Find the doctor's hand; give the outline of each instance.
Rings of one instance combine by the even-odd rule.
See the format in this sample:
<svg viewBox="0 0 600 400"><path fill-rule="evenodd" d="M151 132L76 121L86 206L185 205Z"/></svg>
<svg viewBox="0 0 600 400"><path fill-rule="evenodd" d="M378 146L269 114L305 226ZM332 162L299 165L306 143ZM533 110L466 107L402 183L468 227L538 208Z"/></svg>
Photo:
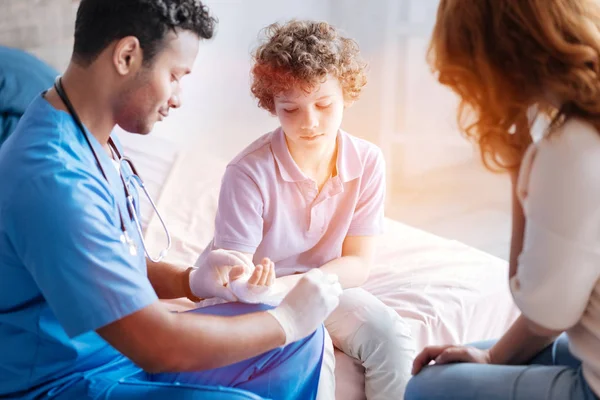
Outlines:
<svg viewBox="0 0 600 400"><path fill-rule="evenodd" d="M253 269L252 262L242 253L227 250L217 249L202 254L196 262L196 269L189 274L189 283L192 293L196 296L202 298L210 298L217 297L229 301L237 301L238 299L231 290L230 283Z"/></svg>
<svg viewBox="0 0 600 400"><path fill-rule="evenodd" d="M302 339L315 331L339 304L339 296L343 293L337 275L323 273L320 269L316 268L306 273L298 283L286 296L278 307L268 311L280 324L286 336L286 344Z"/></svg>

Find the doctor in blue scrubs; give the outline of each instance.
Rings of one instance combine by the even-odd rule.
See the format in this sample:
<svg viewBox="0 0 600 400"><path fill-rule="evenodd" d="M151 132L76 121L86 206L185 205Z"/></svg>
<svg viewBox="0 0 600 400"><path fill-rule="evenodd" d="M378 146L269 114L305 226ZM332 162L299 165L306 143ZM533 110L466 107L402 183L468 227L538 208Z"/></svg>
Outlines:
<svg viewBox="0 0 600 400"><path fill-rule="evenodd" d="M116 124L131 132L145 134L173 108L180 107L180 80L192 70L200 40L211 38L216 22L199 0L82 0L77 13L73 56L67 70L54 86L34 99L11 136L0 149L0 398L114 399L234 399L239 398L308 399L316 397L323 347L323 321L336 306L341 289L334 278L317 273L304 278L277 307L231 303L186 313L171 313L158 299L185 297L195 300L214 296L236 300L227 284L244 270L234 253L213 252L197 268L184 268L157 261L148 254L138 229L138 195L135 171L111 133ZM267 263L253 272L254 283L266 285L274 276Z"/></svg>

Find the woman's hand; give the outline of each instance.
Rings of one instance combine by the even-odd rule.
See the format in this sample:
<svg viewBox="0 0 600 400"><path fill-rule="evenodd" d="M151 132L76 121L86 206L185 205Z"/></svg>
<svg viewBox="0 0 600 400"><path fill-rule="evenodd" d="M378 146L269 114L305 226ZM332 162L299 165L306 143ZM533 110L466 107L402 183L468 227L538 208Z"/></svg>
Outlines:
<svg viewBox="0 0 600 400"><path fill-rule="evenodd" d="M436 364L444 364L460 362L486 364L492 364L489 350L482 350L474 347L450 345L446 345L442 346L428 346L414 359L412 372L414 376L417 374L433 360Z"/></svg>

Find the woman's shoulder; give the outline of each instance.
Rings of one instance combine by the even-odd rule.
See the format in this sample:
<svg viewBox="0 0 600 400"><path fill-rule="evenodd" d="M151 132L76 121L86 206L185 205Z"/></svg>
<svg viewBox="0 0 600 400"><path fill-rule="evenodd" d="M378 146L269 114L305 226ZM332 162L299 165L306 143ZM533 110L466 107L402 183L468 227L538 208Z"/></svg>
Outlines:
<svg viewBox="0 0 600 400"><path fill-rule="evenodd" d="M569 120L535 144L536 150L536 160L539 159L539 162L551 162L554 164L560 163L564 169L579 168L600 167L600 131L595 126L584 120L574 118Z"/></svg>
<svg viewBox="0 0 600 400"><path fill-rule="evenodd" d="M600 171L600 133L596 127L585 121L578 119L571 119L535 143L530 146L523 159L519 178L518 193L522 201L530 189L532 179L550 183L554 190L574 190L579 191L585 188L587 194L596 193L600 196L600 180L598 175Z"/></svg>

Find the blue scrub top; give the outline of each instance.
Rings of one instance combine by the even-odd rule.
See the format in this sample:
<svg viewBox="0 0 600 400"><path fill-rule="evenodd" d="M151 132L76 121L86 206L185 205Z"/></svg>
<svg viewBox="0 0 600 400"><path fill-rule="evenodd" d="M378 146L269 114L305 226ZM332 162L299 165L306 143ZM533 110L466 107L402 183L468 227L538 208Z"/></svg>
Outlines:
<svg viewBox="0 0 600 400"><path fill-rule="evenodd" d="M0 397L7 395L29 398L66 385L84 374L123 358L94 331L158 301L157 297L147 277L145 259L136 229L127 212L123 187L117 171L107 154L92 135L88 134L110 182L103 177L83 136L68 113L54 109L42 96L38 96L29 107L12 135L0 148L0 282ZM132 255L128 247L120 241L121 234L118 203L130 235L138 244L138 255Z"/></svg>

